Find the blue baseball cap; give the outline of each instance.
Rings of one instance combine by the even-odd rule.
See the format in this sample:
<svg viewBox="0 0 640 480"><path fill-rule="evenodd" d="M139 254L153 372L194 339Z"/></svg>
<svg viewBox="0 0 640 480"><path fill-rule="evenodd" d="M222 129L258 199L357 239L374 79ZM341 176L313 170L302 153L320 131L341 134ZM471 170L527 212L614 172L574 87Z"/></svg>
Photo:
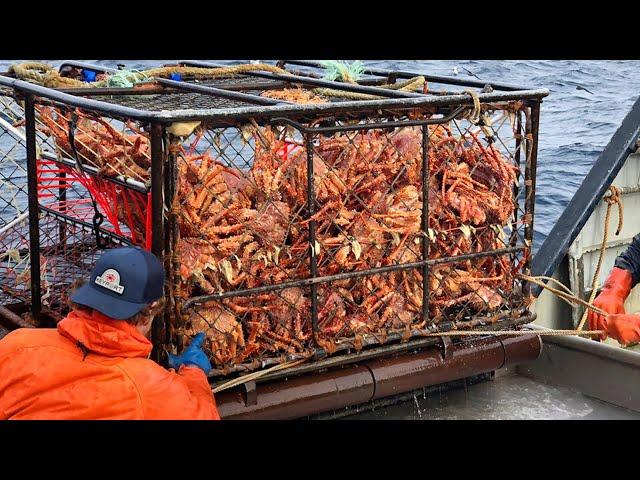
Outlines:
<svg viewBox="0 0 640 480"><path fill-rule="evenodd" d="M151 253L138 247L125 247L105 251L97 261L91 275L90 281L75 291L70 298L72 302L90 307L111 318L121 320L130 318L141 311L144 307L162 297L164 293L163 288L165 275L162 263Z"/></svg>

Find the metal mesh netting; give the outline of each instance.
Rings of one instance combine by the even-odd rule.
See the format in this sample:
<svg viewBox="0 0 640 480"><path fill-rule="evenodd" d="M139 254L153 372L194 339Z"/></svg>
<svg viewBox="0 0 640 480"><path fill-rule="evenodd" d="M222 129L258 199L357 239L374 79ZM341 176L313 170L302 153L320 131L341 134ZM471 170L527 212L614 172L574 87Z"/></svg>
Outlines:
<svg viewBox="0 0 640 480"><path fill-rule="evenodd" d="M72 221L68 221L53 213L45 213L41 215L39 224L40 238L41 296L43 311L55 320L61 319L68 311L68 298L70 286L77 280L87 280L94 265L104 248L113 248L124 245L110 236L102 236L101 241L101 248L97 248L95 235L91 228Z"/></svg>
<svg viewBox="0 0 640 480"><path fill-rule="evenodd" d="M220 373L261 366L306 355L319 347L329 352L383 342L390 338L407 338L438 328L470 328L518 321L527 314L527 300L516 274L525 266L522 209L517 199L523 183L519 162L515 105L495 110L493 126L475 127L462 118L435 125L415 125L416 118L375 116L355 122L327 121L319 128L248 124L237 128L201 128L183 142L176 157L176 188L172 207L176 220L175 338L180 343L199 331L207 332L207 347ZM422 166L427 164L429 173L423 176ZM428 207L423 209L425 193Z"/></svg>
<svg viewBox="0 0 640 480"><path fill-rule="evenodd" d="M9 93L0 94L0 287L0 305L29 300L29 257L27 187L26 158L23 128L21 124L24 114L22 107Z"/></svg>

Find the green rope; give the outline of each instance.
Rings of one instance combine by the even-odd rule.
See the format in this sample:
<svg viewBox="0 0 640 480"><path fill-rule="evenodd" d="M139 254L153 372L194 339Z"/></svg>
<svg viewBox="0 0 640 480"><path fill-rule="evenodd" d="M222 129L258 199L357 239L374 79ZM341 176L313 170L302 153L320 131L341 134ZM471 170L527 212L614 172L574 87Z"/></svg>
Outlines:
<svg viewBox="0 0 640 480"><path fill-rule="evenodd" d="M333 81L341 81L347 83L357 83L364 73L365 67L362 61L356 61L350 64L335 60L322 61L321 64L325 70L325 79Z"/></svg>
<svg viewBox="0 0 640 480"><path fill-rule="evenodd" d="M149 79L149 78L144 72L136 70L121 70L111 75L105 80L96 84L97 87L124 88L131 88L137 84Z"/></svg>

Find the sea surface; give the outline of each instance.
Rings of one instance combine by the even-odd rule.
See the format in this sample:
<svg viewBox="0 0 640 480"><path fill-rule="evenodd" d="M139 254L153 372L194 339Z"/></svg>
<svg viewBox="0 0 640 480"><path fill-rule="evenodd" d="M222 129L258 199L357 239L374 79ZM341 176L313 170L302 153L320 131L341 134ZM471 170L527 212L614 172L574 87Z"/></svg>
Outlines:
<svg viewBox="0 0 640 480"><path fill-rule="evenodd" d="M540 246L594 162L640 93L640 61L520 61L516 60L498 61L471 60L467 61L409 61L387 60L364 62L368 65L380 68L401 69L440 75L476 76L482 79L549 89L550 94L542 103L539 139L538 166L534 250ZM121 61L85 60L89 62L113 67L123 63L127 69L144 69L173 60L135 61ZM4 69L14 62L0 61L0 68ZM211 60L220 63L235 63L231 61ZM61 62L51 61L55 66Z"/></svg>

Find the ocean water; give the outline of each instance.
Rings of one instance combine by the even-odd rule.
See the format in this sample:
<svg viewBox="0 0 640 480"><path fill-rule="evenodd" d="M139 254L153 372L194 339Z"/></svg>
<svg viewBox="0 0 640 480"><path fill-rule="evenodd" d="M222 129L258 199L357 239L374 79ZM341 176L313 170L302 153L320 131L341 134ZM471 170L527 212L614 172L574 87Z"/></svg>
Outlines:
<svg viewBox="0 0 640 480"><path fill-rule="evenodd" d="M516 60L496 61L471 60L467 61L408 61L388 60L384 61L366 61L367 65L383 68L403 69L441 75L477 76L481 79L549 89L550 94L542 103L539 139L538 170L534 248L538 248L577 189L586 174L640 93L640 61L520 61ZM128 68L142 69L161 64L166 61L111 61L87 60L87 62L113 66L122 63ZM0 61L0 68L4 69L13 62ZM231 62L212 60L221 63ZM54 65L60 62L52 61Z"/></svg>

